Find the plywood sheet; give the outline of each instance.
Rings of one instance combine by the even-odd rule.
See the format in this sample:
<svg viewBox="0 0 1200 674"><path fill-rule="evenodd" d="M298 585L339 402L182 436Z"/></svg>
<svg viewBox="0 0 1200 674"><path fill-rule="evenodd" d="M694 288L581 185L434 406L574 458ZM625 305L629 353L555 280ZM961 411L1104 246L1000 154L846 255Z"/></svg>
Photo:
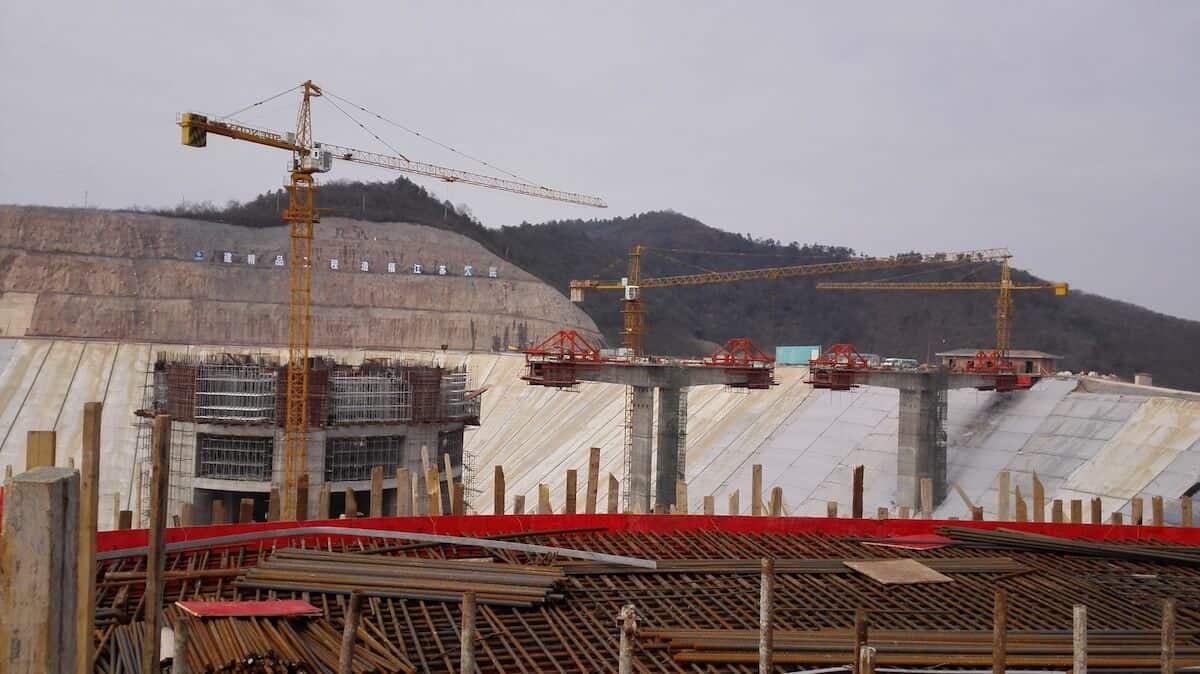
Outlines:
<svg viewBox="0 0 1200 674"><path fill-rule="evenodd" d="M952 578L934 570L914 559L895 559L891 560L851 561L843 562L846 566L882 584L917 584L953 582Z"/></svg>

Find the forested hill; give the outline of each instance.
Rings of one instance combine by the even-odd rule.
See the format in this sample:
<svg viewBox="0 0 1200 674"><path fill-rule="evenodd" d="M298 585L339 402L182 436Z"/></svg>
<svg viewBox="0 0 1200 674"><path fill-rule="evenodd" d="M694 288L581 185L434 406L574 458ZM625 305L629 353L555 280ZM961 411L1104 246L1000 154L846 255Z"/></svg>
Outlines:
<svg viewBox="0 0 1200 674"><path fill-rule="evenodd" d="M648 352L693 356L710 352L730 337L747 336L768 350L779 344L822 345L851 341L863 352L928 359L942 349L988 347L995 343L994 318L995 295L987 292L907 292L817 291L814 278L646 290ZM803 264L852 258L856 252L846 247L755 239L720 230L673 211L656 211L625 218L561 221L486 229L464 209L437 200L422 188L403 178L387 183L336 182L322 185L318 204L336 215L383 222L412 222L460 232L566 293L569 280L588 278L618 279L626 273L629 248L638 243L649 249L643 260L642 277ZM1200 324L1073 289L1065 299L1048 292L1017 293L1012 347L1036 349L1063 355L1065 369L1111 372L1127 377L1141 371L1152 372L1157 384L1200 390L1200 361L1194 357L1200 338ZM287 195L273 191L244 204L231 203L223 209L201 204L164 212L252 227L281 226L280 209ZM838 276L836 280L887 279L903 275L906 280L996 280L996 266L973 265L915 275L909 270ZM617 293L595 291L582 306L614 345L618 345L621 320ZM1030 274L1015 269L1016 281L1035 280Z"/></svg>

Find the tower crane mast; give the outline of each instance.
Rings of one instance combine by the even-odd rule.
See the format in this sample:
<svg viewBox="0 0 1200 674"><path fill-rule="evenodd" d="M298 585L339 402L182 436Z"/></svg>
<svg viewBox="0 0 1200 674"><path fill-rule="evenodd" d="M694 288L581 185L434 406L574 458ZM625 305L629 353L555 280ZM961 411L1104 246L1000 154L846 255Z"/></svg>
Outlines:
<svg viewBox="0 0 1200 674"><path fill-rule="evenodd" d="M303 90L294 133L277 132L192 112L181 113L177 121L185 147L206 147L208 133L292 152L288 189L289 199L282 218L289 224L290 254L288 259L289 277L288 361L286 387L286 407L281 494L283 498L281 517L285 520L305 519L306 515L304 492L307 481L308 387L309 348L311 339L311 281L314 226L320 220L315 200L316 185L313 175L331 170L333 158L392 170L562 202L603 208L607 206L601 198L409 160L404 157L386 155L315 141L312 134L311 99L323 96L322 88L308 80L301 85Z"/></svg>

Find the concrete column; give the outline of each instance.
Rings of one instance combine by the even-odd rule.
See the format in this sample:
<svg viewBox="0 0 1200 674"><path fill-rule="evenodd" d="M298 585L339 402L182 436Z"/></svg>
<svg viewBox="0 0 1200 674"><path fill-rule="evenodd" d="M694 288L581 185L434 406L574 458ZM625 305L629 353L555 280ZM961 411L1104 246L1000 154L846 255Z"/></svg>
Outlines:
<svg viewBox="0 0 1200 674"><path fill-rule="evenodd" d="M679 409L681 390L677 388L658 388L658 411L657 454L656 479L656 505L668 512L676 500L676 483L680 480L679 475L680 453L686 449L679 446L679 432L680 426Z"/></svg>
<svg viewBox="0 0 1200 674"><path fill-rule="evenodd" d="M945 421L947 413L947 391L948 373L945 369L911 378L914 386L901 388L899 403L898 465L897 505L918 507L919 484L922 478L930 478L933 488L933 507L943 502L947 491L947 458Z"/></svg>
<svg viewBox="0 0 1200 674"><path fill-rule="evenodd" d="M65 468L43 467L15 476L5 495L4 512L4 545L0 547L0 613L7 629L4 638L0 640L0 670L18 672L73 673L76 669L77 647L75 625L79 532L80 478L76 471Z"/></svg>
<svg viewBox="0 0 1200 674"><path fill-rule="evenodd" d="M650 489L651 485L653 441L653 411L654 389L649 387L632 386L631 406L632 442L629 460L630 470L629 481L630 507L634 512L650 513L651 509ZM672 478L672 491L675 482Z"/></svg>

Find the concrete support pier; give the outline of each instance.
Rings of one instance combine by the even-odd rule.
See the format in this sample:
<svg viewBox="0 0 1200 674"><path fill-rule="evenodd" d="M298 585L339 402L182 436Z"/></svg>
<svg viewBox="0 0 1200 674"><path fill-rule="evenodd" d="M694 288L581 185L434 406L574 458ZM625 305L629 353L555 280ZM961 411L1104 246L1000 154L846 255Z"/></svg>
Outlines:
<svg viewBox="0 0 1200 674"><path fill-rule="evenodd" d="M653 437L654 389L650 387L631 386L630 411L629 409L632 438L629 460L629 507L633 512L646 513L651 512L651 484L653 449Z"/></svg>
<svg viewBox="0 0 1200 674"><path fill-rule="evenodd" d="M63 674L77 672L75 626L79 533L80 477L77 471L65 468L41 467L15 476L5 494L4 512L4 543L0 552L0 619L7 629L0 643L0 671Z"/></svg>
<svg viewBox="0 0 1200 674"><path fill-rule="evenodd" d="M678 388L658 388L658 408L657 453L655 506L665 512L669 512L676 501L676 484L680 479L681 451L685 449L679 446L680 425L687 422L680 419L680 401L683 391Z"/></svg>
<svg viewBox="0 0 1200 674"><path fill-rule="evenodd" d="M918 507L920 485L922 478L930 478L933 489L933 506L943 502L948 489L947 476L947 438L946 429L948 372L942 369L911 377L900 387L897 468L898 481L896 503L901 506Z"/></svg>

